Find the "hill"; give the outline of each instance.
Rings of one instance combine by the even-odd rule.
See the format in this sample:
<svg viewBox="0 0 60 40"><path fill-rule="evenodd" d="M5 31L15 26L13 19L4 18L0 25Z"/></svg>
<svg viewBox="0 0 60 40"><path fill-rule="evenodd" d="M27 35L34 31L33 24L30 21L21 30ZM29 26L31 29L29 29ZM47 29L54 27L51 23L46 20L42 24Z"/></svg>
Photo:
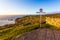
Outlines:
<svg viewBox="0 0 60 40"><path fill-rule="evenodd" d="M15 20L15 24L6 24L6 25L0 27L0 40L15 40L15 39L18 40L21 36L27 33L27 32L33 31L34 32L33 30L36 30L36 29L43 29L44 30L44 28L47 28L51 30L54 29L56 30L56 29L59 29L60 30L60 28L58 26L54 25L55 22L58 23L58 22L56 22L57 21L57 18L59 18L58 20L60 19L60 17L58 17L58 15L41 15L41 16L40 15L29 15L29 16L25 16L20 18L18 18ZM30 34L29 36L26 37L30 37L30 35L32 35L32 33ZM53 23L52 19L55 20ZM15 38L18 38L18 39ZM56 17L56 18L55 17ZM56 19L56 20L55 19ZM60 21L59 21L60 22ZM35 33L34 33L35 34ZM43 34L42 34L43 35ZM24 37L24 36L23 36Z"/></svg>
<svg viewBox="0 0 60 40"><path fill-rule="evenodd" d="M38 15L34 15L32 16L27 16L20 18L18 18L14 21L17 23L13 24L9 24L2 26L1 25L0 32L0 40L14 40L12 39L17 38L22 35L33 30L40 28L40 23L39 19L40 21L40 16Z"/></svg>
<svg viewBox="0 0 60 40"><path fill-rule="evenodd" d="M46 16L46 24L49 24L54 26L56 30L57 29L60 29L60 14L49 14L44 16Z"/></svg>

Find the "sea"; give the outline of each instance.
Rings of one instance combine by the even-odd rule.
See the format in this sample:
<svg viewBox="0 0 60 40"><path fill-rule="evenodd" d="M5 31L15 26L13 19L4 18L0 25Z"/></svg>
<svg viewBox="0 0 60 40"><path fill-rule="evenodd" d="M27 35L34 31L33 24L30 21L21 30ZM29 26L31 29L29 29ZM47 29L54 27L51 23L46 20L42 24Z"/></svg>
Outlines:
<svg viewBox="0 0 60 40"><path fill-rule="evenodd" d="M8 24L15 24L15 19L20 18L26 16L30 16L28 15L0 15L0 26L2 26ZM41 15L39 14L32 14L33 15ZM12 19L14 20L11 20ZM31 15L31 14L30 14L30 15Z"/></svg>
<svg viewBox="0 0 60 40"><path fill-rule="evenodd" d="M0 26L2 26L8 24L14 24L15 23L15 19L18 18L24 17L26 15L0 15ZM11 21L11 19L12 19L12 20Z"/></svg>

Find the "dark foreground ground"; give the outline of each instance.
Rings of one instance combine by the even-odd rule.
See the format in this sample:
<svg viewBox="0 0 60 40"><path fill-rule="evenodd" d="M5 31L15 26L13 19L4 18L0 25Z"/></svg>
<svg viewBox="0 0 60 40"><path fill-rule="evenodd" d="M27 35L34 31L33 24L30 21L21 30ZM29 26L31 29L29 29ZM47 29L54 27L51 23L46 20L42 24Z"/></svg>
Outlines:
<svg viewBox="0 0 60 40"><path fill-rule="evenodd" d="M25 34L22 36L18 38L14 39L15 40L60 40L60 30L53 30L44 28L42 29L38 29Z"/></svg>

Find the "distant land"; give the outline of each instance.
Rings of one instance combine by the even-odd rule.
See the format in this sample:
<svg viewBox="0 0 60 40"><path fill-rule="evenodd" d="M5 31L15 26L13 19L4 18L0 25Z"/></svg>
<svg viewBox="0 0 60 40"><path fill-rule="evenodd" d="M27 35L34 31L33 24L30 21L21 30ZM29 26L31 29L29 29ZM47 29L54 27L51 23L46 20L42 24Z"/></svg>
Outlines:
<svg viewBox="0 0 60 40"><path fill-rule="evenodd" d="M13 21L17 18L20 18L24 16L21 15L1 15L0 18L0 26L8 24L14 24L15 22ZM9 20L12 19L12 21Z"/></svg>
<svg viewBox="0 0 60 40"><path fill-rule="evenodd" d="M16 22L14 21L16 18L20 18L26 16L30 16L28 15L1 15L0 18L0 26L7 24L14 24ZM12 21L9 20L13 19L12 20ZM37 15L39 15L38 13Z"/></svg>

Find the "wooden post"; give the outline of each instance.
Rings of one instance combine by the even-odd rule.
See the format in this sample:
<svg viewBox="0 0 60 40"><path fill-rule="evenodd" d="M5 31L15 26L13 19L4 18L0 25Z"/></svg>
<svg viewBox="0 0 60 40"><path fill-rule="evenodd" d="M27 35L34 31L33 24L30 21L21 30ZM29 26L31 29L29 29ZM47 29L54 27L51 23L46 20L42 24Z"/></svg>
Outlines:
<svg viewBox="0 0 60 40"><path fill-rule="evenodd" d="M40 11L35 13L39 13L39 14L40 16L40 26L41 28L42 16L43 15L40 15L42 13L43 13L43 9L42 8L39 10Z"/></svg>

